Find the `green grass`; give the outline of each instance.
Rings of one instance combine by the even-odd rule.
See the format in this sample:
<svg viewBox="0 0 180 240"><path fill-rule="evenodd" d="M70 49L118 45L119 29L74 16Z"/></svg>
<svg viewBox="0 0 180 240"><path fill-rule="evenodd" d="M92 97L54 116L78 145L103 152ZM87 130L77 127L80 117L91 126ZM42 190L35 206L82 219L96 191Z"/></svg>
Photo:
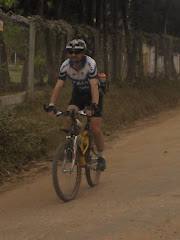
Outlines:
<svg viewBox="0 0 180 240"><path fill-rule="evenodd" d="M21 82L21 78L23 67L22 65L17 66L13 65L10 65L9 68L9 73L11 82L15 83L19 83Z"/></svg>
<svg viewBox="0 0 180 240"><path fill-rule="evenodd" d="M21 78L22 72L17 72L9 71L10 78L11 82L20 83L21 82Z"/></svg>

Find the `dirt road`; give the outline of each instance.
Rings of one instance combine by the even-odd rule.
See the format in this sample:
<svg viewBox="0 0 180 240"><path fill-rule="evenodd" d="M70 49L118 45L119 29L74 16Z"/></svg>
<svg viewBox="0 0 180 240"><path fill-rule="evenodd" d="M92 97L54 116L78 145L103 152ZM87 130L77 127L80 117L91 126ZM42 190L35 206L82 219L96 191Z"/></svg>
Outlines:
<svg viewBox="0 0 180 240"><path fill-rule="evenodd" d="M8 191L4 192L2 186L0 189L0 240L100 240L180 240L180 106L178 108L159 114L152 118L137 122L135 127L124 130L106 142L106 147L107 169L102 175L100 184L94 188L89 188L85 180L85 175L83 178L79 193L75 200L68 203L61 202L56 196L52 186L51 177L50 172L46 172L38 177L30 179Z"/></svg>

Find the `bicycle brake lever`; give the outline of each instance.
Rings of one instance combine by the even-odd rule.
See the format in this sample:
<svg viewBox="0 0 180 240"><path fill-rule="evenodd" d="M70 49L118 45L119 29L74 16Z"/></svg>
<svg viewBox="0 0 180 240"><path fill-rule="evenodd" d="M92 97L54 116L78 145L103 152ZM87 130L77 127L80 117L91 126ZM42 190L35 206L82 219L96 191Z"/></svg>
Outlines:
<svg viewBox="0 0 180 240"><path fill-rule="evenodd" d="M64 113L61 111L57 111L55 115L55 116L59 116L60 115Z"/></svg>
<svg viewBox="0 0 180 240"><path fill-rule="evenodd" d="M46 112L48 112L48 106L47 108L45 104L43 107Z"/></svg>
<svg viewBox="0 0 180 240"><path fill-rule="evenodd" d="M81 110L77 112L79 113L78 114L85 116L87 115L85 111L86 110Z"/></svg>

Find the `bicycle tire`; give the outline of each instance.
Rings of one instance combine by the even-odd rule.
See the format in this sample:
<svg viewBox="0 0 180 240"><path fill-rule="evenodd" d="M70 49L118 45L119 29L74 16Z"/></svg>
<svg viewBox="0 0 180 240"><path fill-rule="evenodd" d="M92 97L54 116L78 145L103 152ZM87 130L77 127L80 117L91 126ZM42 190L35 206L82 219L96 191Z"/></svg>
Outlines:
<svg viewBox="0 0 180 240"><path fill-rule="evenodd" d="M60 144L57 149L54 158L52 171L53 183L55 190L56 193L59 198L65 202L67 202L74 199L76 196L78 192L81 180L81 164L78 152L78 150L76 156L76 161L74 166L75 170L73 172L69 171L70 167L72 164L71 157L67 158L68 152L72 149L70 140L66 140ZM67 166L67 168L64 172L62 165L64 162L65 164L65 169ZM74 182L70 183L71 179ZM69 169L68 169L68 163L69 165ZM70 172L65 172L67 170ZM63 179L64 177L65 181Z"/></svg>
<svg viewBox="0 0 180 240"><path fill-rule="evenodd" d="M86 159L86 163L85 172L87 181L89 185L89 186L93 187L97 185L99 182L101 174L101 169L100 171L97 167L98 161L97 162L98 156L98 155L95 149L95 145L91 138L89 149L88 149L85 157Z"/></svg>

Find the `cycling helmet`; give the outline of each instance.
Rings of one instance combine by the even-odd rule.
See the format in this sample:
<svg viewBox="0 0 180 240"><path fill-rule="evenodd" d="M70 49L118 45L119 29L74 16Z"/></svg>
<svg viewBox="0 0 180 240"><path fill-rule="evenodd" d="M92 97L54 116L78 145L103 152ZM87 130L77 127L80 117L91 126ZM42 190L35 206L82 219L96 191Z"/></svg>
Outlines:
<svg viewBox="0 0 180 240"><path fill-rule="evenodd" d="M71 41L66 45L66 50L71 50L69 49L78 50L86 50L87 49L86 42L85 44L84 40L80 39L75 39Z"/></svg>

